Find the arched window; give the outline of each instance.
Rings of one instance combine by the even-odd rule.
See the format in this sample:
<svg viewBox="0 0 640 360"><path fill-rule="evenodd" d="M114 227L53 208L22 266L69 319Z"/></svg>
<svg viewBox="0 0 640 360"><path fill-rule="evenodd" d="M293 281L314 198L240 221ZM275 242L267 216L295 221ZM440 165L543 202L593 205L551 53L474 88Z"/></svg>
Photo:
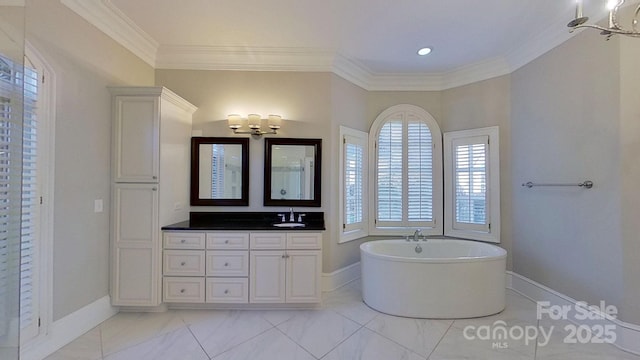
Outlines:
<svg viewBox="0 0 640 360"><path fill-rule="evenodd" d="M434 118L425 110L416 106L403 104L390 107L378 116L371 127L370 147L374 152L371 157L371 188L375 198L372 202L371 212L373 219L370 234L396 233L401 229L412 230L421 229L424 235L442 234L442 144L440 128Z"/></svg>

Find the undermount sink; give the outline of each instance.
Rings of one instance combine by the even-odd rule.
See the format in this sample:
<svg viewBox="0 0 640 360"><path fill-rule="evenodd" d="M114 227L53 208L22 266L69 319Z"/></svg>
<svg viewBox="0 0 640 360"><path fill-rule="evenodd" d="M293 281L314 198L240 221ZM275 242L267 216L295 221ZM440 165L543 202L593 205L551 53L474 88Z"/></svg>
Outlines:
<svg viewBox="0 0 640 360"><path fill-rule="evenodd" d="M273 226L277 227L288 228L305 227L305 224L303 223L298 223L292 222L294 223L289 222L291 223L282 223L274 224Z"/></svg>

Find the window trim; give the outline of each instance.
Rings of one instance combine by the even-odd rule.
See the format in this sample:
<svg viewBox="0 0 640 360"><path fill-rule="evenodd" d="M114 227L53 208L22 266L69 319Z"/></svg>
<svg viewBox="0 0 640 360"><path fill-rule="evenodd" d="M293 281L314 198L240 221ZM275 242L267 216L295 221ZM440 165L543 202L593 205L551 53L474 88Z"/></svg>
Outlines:
<svg viewBox="0 0 640 360"><path fill-rule="evenodd" d="M358 239L369 235L368 227L369 219L369 207L368 200L369 196L368 165L369 152L368 143L368 133L343 126L339 126L339 133L340 142L339 147L339 190L338 221L338 243L343 243ZM363 176L362 191L362 221L351 227L345 228L345 176L345 151L348 138L356 139L352 143L363 146L362 174Z"/></svg>
<svg viewBox="0 0 640 360"><path fill-rule="evenodd" d="M443 197L438 195L443 193L442 134L440 128L434 117L428 112L420 107L408 104L399 104L388 108L381 113L372 124L369 134L369 149L371 156L369 156L369 188L373 192L369 195L373 199L369 204L369 214L373 214L369 218L369 235L390 235L411 234L417 229L421 229L424 235L443 235ZM399 114L405 119L408 114L412 114L423 121L428 127L431 132L433 148L433 157L432 161L433 177L433 222L432 226L417 225L413 226L403 219L404 226L377 226L377 206L378 202L377 183L377 142L380 132L387 121ZM407 170L405 165L403 170L405 178ZM406 164L406 154L402 160ZM406 153L406 148L402 151Z"/></svg>
<svg viewBox="0 0 640 360"><path fill-rule="evenodd" d="M499 150L499 130L498 126L489 127L449 132L444 133L444 170L445 188L444 195L445 199L444 206L445 224L444 235L457 237L466 239L477 240L495 243L500 243L500 173ZM485 231L474 225L465 226L454 224L456 208L454 202L455 183L453 167L454 163L453 146L456 140L488 137L488 154L487 158L488 164L486 170L488 174L486 181L488 194L487 199L489 212L487 216L487 230Z"/></svg>
<svg viewBox="0 0 640 360"><path fill-rule="evenodd" d="M38 116L40 120L39 130L41 135L38 140L39 157L41 161L39 172L39 185L43 201L40 211L40 222L38 248L38 289L38 305L40 324L38 333L32 338L21 337L21 347L27 351L44 338L49 336L53 320L53 256L54 212L55 164L56 83L56 74L52 66L45 60L45 56L28 41L25 44L25 55L36 67L40 67L40 75L44 76L45 82L40 81L38 104Z"/></svg>

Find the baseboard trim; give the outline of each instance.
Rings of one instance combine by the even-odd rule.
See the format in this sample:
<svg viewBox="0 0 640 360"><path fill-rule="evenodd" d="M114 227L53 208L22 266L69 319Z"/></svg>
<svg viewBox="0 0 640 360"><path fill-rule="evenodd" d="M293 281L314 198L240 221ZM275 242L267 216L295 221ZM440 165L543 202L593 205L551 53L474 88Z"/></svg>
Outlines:
<svg viewBox="0 0 640 360"><path fill-rule="evenodd" d="M360 261L342 268L330 273L322 273L322 288L324 292L336 290L338 288L354 280L359 279L361 275L360 268Z"/></svg>
<svg viewBox="0 0 640 360"><path fill-rule="evenodd" d="M566 295L519 274L507 270L507 287L516 292L534 301L548 301L552 305L565 305L574 310L578 301ZM610 324L616 326L616 340L614 345L620 349L640 356L640 326L635 324L628 323L599 313L603 319L599 320L587 320L577 321L574 319L568 319L578 325L585 325L590 326L596 323L601 324Z"/></svg>
<svg viewBox="0 0 640 360"><path fill-rule="evenodd" d="M53 353L101 323L111 317L118 313L118 308L111 306L110 298L108 295L52 323L48 334L39 337L22 347L20 359L25 360L41 360Z"/></svg>

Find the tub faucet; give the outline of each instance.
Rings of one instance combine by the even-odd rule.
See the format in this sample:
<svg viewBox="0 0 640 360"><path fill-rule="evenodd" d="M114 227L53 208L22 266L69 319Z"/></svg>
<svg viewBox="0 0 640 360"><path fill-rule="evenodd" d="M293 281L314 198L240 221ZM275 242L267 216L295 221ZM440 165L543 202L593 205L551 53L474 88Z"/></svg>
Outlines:
<svg viewBox="0 0 640 360"><path fill-rule="evenodd" d="M417 242L418 241L420 240L418 239L423 237L421 230L422 229L416 229L413 236L413 241Z"/></svg>

